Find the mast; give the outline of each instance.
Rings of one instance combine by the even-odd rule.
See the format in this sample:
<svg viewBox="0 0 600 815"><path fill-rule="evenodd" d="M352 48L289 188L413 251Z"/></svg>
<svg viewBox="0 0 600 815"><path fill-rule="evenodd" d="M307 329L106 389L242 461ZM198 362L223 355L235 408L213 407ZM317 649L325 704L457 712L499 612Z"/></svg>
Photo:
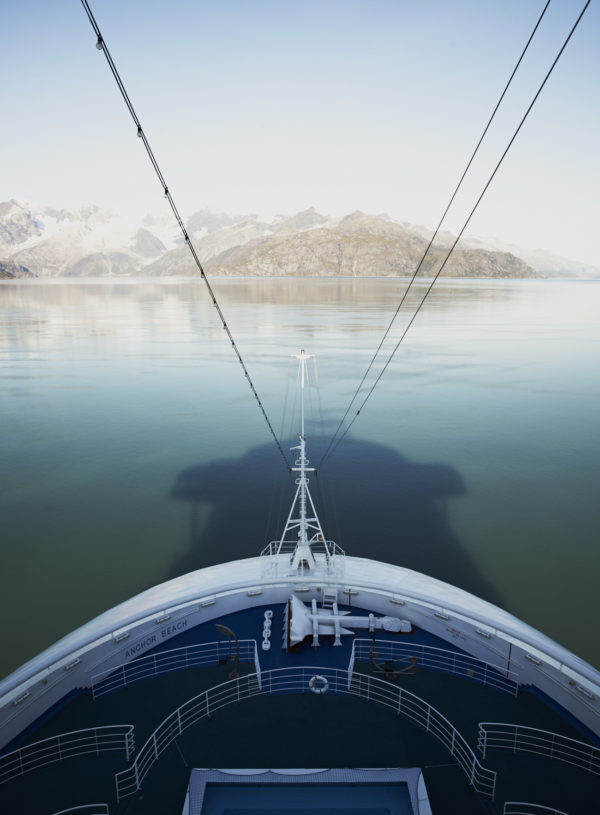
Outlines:
<svg viewBox="0 0 600 815"><path fill-rule="evenodd" d="M297 530L297 540L291 561L292 569L298 569L303 573L305 569L314 569L316 564L311 544L318 541L324 546L328 554L327 543L308 488L309 479L307 474L316 470L308 466L309 461L306 455L305 420L305 411L304 392L306 380L306 361L315 356L311 354L306 355L303 348L299 355L293 355L299 362L299 373L301 392L301 432L299 436L299 445L290 449L300 451L292 471L300 474L295 481L297 488L287 521L278 547L277 554L281 554L288 532Z"/></svg>

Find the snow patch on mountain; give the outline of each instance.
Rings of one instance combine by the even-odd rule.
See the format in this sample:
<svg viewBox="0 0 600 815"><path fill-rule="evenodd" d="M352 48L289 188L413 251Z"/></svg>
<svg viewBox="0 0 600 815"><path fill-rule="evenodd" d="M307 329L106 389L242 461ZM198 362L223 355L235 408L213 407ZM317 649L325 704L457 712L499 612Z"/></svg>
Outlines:
<svg viewBox="0 0 600 815"><path fill-rule="evenodd" d="M255 214L235 215L203 209L195 211L184 223L204 268L215 274L412 275L433 233L426 227L393 220L388 214L372 215L359 211L336 217L320 214L312 207L290 216L280 214L266 221ZM0 258L41 277L75 276L192 275L199 273L172 212L139 217L134 213L119 214L91 205L72 211L11 201L0 203ZM525 277L566 274L600 276L600 271L540 251L533 253L489 239L469 238L456 249L443 274L473 277ZM432 273L456 238L448 232L439 233L421 273Z"/></svg>

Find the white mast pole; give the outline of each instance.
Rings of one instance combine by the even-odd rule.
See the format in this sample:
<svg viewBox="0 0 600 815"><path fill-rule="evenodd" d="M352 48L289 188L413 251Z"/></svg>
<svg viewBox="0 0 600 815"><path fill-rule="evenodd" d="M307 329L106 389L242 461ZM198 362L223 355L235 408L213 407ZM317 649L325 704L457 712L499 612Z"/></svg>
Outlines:
<svg viewBox="0 0 600 815"><path fill-rule="evenodd" d="M293 551L286 567L289 573L304 575L305 570L314 570L318 565L311 547L318 544L317 555L322 561L328 571L331 566L331 560L336 550L332 541L326 541L308 486L308 473L315 472L315 468L310 467L306 454L305 421L305 408L304 391L307 379L306 362L315 355L306 355L303 348L299 355L291 355L300 361L299 376L301 391L301 431L298 445L290 449L300 452L291 470L299 475L295 480L296 490L282 536L275 550L270 553L287 558L290 551L289 547L293 544ZM296 539L292 541L292 533Z"/></svg>
<svg viewBox="0 0 600 815"><path fill-rule="evenodd" d="M305 416L304 393L305 383L306 361L312 355L308 356L305 354L304 349L301 349L301 355L295 355L296 358L300 360L301 376L301 435L303 439L305 435Z"/></svg>
<svg viewBox="0 0 600 815"><path fill-rule="evenodd" d="M303 348L299 355L293 355L301 363L299 368L301 392L301 433L299 437L299 445L291 449L299 451L299 455L291 469L300 475L296 479L297 489L286 525L277 550L280 553L289 531L296 530L297 538L291 562L292 569L299 569L303 574L305 568L314 569L316 564L311 548L309 531L314 530L320 541L324 541L323 533L308 490L308 472L314 472L314 468L308 466L309 462L306 456L305 421L305 405L304 392L306 381L306 361L315 355L306 355ZM310 501L311 517L307 513L308 501ZM294 509L299 513L294 517Z"/></svg>
<svg viewBox="0 0 600 815"><path fill-rule="evenodd" d="M308 525L306 511L306 495L308 480L306 476L307 463L305 447L306 443L305 434L305 398L304 394L306 374L306 360L315 355L306 355L303 348L299 355L294 355L300 362L301 388L301 434L299 438L300 444L300 455L299 460L300 468L300 477L299 481L300 491L300 526L298 535L299 543L308 546Z"/></svg>

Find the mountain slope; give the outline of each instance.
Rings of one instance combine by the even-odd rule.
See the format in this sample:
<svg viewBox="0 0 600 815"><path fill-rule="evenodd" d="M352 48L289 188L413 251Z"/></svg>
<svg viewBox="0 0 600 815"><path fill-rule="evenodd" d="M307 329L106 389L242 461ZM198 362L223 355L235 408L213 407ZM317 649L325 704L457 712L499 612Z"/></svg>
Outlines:
<svg viewBox="0 0 600 815"><path fill-rule="evenodd" d="M26 267L16 264L11 261L4 261L0 260L0 279L11 279L32 278L36 277Z"/></svg>
<svg viewBox="0 0 600 815"><path fill-rule="evenodd" d="M231 216L202 210L194 213L185 224L203 266L210 274L228 276L409 276L414 273L428 244L428 230L395 221L384 215L370 215L357 211L340 218L330 218L310 208L290 217L279 216L269 223L262 222L255 216ZM17 267L40 277L146 276L195 275L198 271L172 219L168 217L125 218L93 206L71 212L44 207L34 208L10 201L0 205L0 254ZM540 276L525 261L510 252L492 250L481 245L461 245L453 253L441 274L456 277L535 277ZM445 233L429 253L419 272L432 276L438 269L453 238Z"/></svg>
<svg viewBox="0 0 600 815"><path fill-rule="evenodd" d="M410 235L396 234L374 234L369 231L337 229L324 228L281 238L268 238L226 251L207 266L214 275L377 276L411 276L417 267L427 244ZM460 277L538 277L537 273L514 255L476 250L459 250L454 252L442 272L443 276ZM435 274L446 254L442 249L434 249L423 264L419 273L425 275Z"/></svg>

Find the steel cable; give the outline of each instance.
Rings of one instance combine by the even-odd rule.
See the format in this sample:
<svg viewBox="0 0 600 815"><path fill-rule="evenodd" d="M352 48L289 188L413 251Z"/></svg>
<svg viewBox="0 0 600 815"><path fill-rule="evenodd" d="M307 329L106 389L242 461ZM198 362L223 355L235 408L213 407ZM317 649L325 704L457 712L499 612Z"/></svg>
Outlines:
<svg viewBox="0 0 600 815"><path fill-rule="evenodd" d="M186 228L155 157L130 99L98 25L91 10L87 0L81 0L93 29L97 36L97 48L103 51L110 69L132 118L137 128L137 135L142 141L163 190L164 196L168 201L182 233L187 246L206 286L210 297L229 339L253 394L256 400L273 438L288 470L292 469L272 425L252 380L220 306L187 232Z"/></svg>
<svg viewBox="0 0 600 815"><path fill-rule="evenodd" d="M430 242L413 275L397 309L356 391L317 468L320 469L328 458L333 454L360 414L396 353L451 255L463 234L523 125L572 36L591 1L587 1L570 31L511 138L456 238L452 244L443 261L399 339L354 416L340 436L338 434L385 340L433 242L483 139L531 40L549 4L548 0L519 60L479 141Z"/></svg>
<svg viewBox="0 0 600 815"><path fill-rule="evenodd" d="M430 240L410 280L374 354L344 414L341 419L327 448L320 462L319 467L324 462L340 431L370 372L389 333L393 326L419 272L435 240L453 202L473 162L499 108L533 38L551 1L547 1L514 68L474 149Z"/></svg>

